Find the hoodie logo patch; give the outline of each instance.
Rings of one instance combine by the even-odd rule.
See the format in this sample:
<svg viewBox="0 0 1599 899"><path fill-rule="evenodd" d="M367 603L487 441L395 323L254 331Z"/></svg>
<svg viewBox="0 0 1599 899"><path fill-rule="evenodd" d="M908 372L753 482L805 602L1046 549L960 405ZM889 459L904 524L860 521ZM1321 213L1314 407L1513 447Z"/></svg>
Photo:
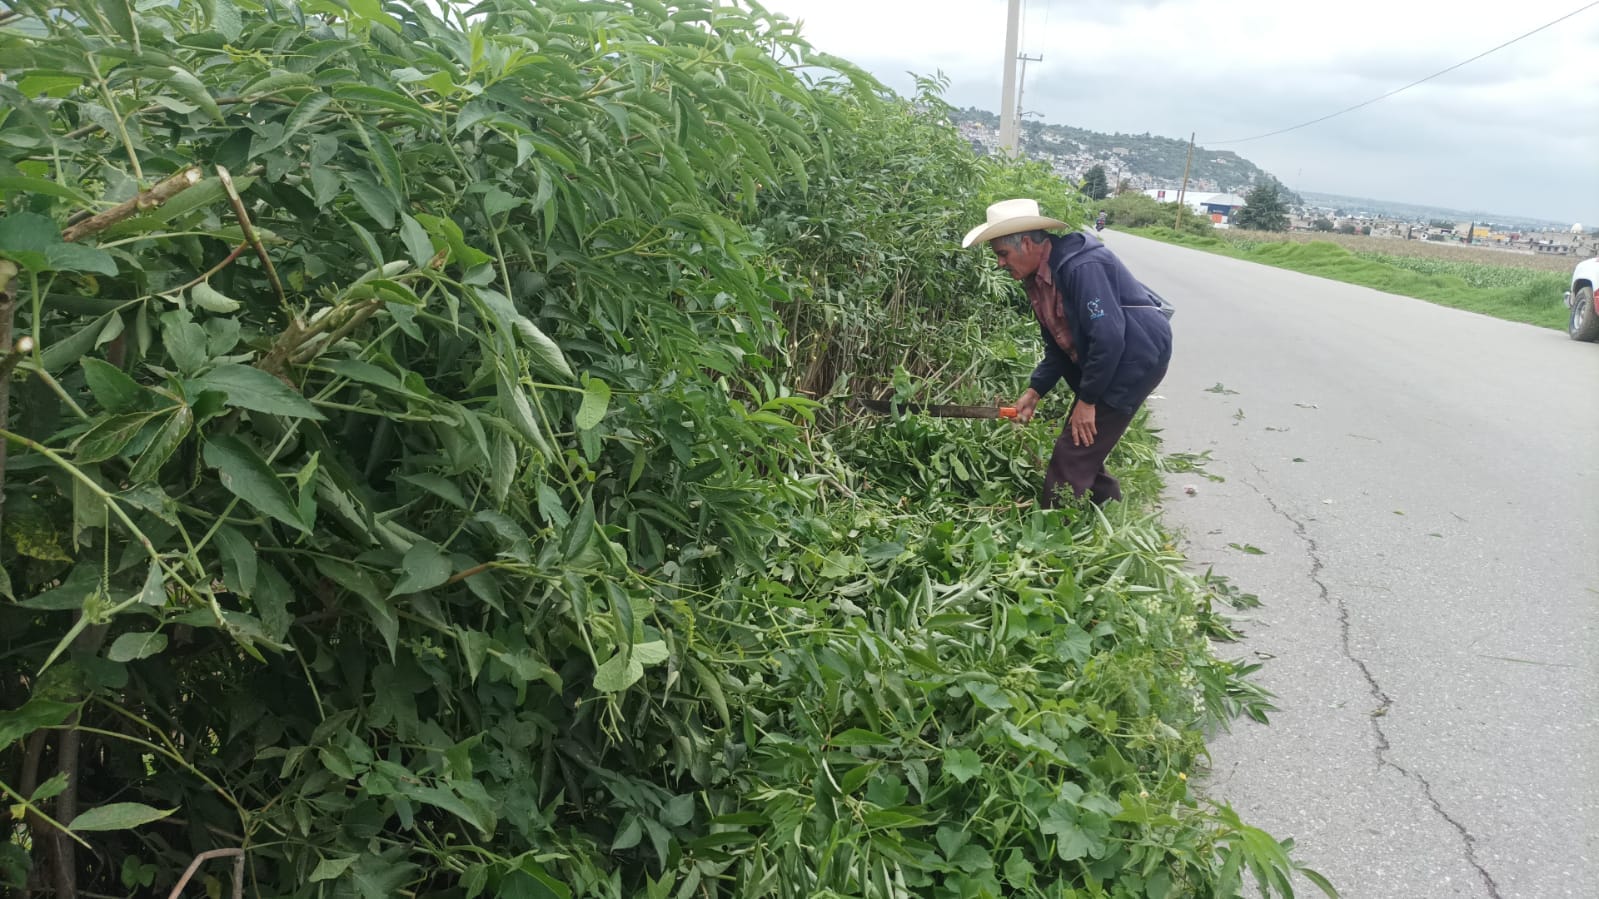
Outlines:
<svg viewBox="0 0 1599 899"><path fill-rule="evenodd" d="M1104 309L1100 300L1096 298L1090 300L1087 304L1090 320L1095 320L1105 315Z"/></svg>

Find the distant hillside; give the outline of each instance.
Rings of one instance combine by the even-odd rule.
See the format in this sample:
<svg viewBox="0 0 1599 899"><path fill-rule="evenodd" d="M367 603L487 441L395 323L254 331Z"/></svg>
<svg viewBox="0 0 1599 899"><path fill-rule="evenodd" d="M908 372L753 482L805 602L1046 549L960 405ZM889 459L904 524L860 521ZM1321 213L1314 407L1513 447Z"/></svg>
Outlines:
<svg viewBox="0 0 1599 899"><path fill-rule="evenodd" d="M1149 134L1109 134L1063 125L1023 121L1022 152L1031 157L1087 156L1095 160L1113 160L1121 162L1123 177L1141 175L1158 186L1174 186L1182 183L1188 150L1188 141ZM1201 181L1215 186L1207 188L1242 195L1259 181L1276 177L1232 151L1218 151L1196 146L1189 178L1191 185ZM967 108L953 113L955 124L970 123L998 129L998 116L985 110ZM1291 203L1299 203L1298 196L1284 188L1285 199ZM1107 163L1107 173L1113 180L1116 176L1115 163Z"/></svg>

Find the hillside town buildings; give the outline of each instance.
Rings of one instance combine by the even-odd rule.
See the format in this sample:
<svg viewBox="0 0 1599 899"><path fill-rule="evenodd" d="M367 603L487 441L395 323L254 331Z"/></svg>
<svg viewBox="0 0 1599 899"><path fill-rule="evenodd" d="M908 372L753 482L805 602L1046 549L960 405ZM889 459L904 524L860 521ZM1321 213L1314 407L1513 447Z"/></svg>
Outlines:
<svg viewBox="0 0 1599 899"><path fill-rule="evenodd" d="M1312 204L1290 206L1290 230L1326 230L1384 238L1473 244L1516 252L1581 258L1599 254L1599 228L1584 229L1580 224L1560 229L1529 230L1486 222L1454 222L1402 218L1371 211ZM1061 140L1045 132L1029 147L1028 156L1047 163L1056 175L1078 184L1095 165L1102 167L1112 192L1139 191L1162 202L1175 202L1181 190L1184 203L1197 214L1209 217L1216 227L1230 227L1238 211L1244 206L1249 184L1221 185L1209 178L1192 178L1186 186L1135 169L1129 162L1129 148L1114 146L1096 152L1080 142ZM997 130L969 120L955 126L978 153L991 154L999 149ZM1226 164L1225 158L1211 161Z"/></svg>

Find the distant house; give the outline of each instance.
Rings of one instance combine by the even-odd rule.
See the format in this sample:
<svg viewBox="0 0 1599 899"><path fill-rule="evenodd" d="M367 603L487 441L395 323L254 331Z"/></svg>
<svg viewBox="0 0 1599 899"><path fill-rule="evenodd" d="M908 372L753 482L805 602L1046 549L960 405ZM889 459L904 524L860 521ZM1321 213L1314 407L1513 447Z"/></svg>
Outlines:
<svg viewBox="0 0 1599 899"><path fill-rule="evenodd" d="M1214 224L1229 224L1233 216L1246 204L1243 198L1234 194L1190 190L1183 194L1183 200L1196 214L1208 216ZM1176 202L1179 191L1173 188L1156 188L1142 191L1160 202Z"/></svg>

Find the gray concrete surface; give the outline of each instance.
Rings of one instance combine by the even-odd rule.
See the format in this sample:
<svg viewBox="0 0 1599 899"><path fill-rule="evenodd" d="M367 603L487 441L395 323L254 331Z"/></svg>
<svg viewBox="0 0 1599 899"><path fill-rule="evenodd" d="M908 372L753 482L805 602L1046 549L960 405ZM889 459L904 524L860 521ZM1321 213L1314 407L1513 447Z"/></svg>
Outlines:
<svg viewBox="0 0 1599 899"><path fill-rule="evenodd" d="M1211 453L1218 484L1193 474L1170 476L1166 519L1184 532L1186 553L1262 599L1263 607L1239 615L1246 641L1218 647L1223 656L1266 660L1258 679L1279 697L1269 727L1244 721L1212 739L1208 792L1275 836L1296 838L1298 860L1328 875L1348 899L1451 897L1599 897L1599 442L1599 345L1571 342L1564 333L1504 322L1385 293L1108 232L1108 242L1142 279L1177 301L1176 358L1152 405L1169 452ZM1228 544L1259 546L1264 555L1242 553Z"/></svg>

